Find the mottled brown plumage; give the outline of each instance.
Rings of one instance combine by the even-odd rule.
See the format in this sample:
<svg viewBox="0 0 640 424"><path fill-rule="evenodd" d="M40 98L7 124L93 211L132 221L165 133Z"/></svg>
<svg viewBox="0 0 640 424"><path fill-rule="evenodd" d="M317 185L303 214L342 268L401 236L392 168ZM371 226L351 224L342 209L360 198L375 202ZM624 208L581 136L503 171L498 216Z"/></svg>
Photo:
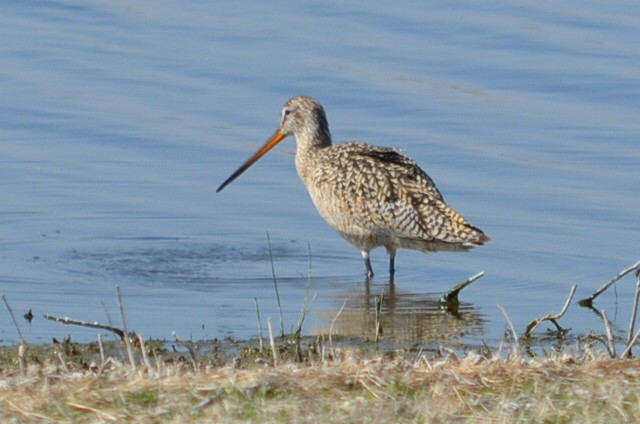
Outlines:
<svg viewBox="0 0 640 424"><path fill-rule="evenodd" d="M324 109L318 101L308 96L296 96L287 101L282 110L280 126L273 136L248 160L219 187L218 192L235 179L286 136L294 134L297 144L295 163L298 174L306 186L319 213L338 233L362 252L368 277L373 276L369 255L371 249L384 245L390 257L390 275L394 274L394 261L397 248L408 248L427 252L445 250L465 250L481 245L491 239L447 205L432 179L413 160L394 149L374 146L357 142L346 142L333 145Z"/></svg>

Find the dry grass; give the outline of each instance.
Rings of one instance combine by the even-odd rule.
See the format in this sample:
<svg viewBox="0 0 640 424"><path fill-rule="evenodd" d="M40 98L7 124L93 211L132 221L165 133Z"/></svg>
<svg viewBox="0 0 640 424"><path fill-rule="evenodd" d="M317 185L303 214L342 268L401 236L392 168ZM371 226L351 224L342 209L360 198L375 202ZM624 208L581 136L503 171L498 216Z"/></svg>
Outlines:
<svg viewBox="0 0 640 424"><path fill-rule="evenodd" d="M328 422L443 422L582 422L640 422L640 359L610 359L595 354L561 355L524 360L490 359L472 353L458 359L455 355L405 358L340 348L330 360L301 363L284 360L275 368L263 359L244 359L238 368L238 360L221 365L200 365L198 372L186 361L155 361L152 369L134 372L126 363L111 359L100 365L52 360L39 364L31 362L22 374L17 364L0 369L0 422Z"/></svg>

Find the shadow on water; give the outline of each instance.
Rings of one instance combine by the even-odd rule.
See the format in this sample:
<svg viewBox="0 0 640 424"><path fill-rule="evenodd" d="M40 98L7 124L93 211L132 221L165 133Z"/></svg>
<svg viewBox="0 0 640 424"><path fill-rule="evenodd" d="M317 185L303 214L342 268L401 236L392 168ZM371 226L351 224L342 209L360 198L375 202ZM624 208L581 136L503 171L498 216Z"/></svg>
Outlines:
<svg viewBox="0 0 640 424"><path fill-rule="evenodd" d="M374 340L376 333L377 321L379 321L381 334L386 340L390 338L401 343L411 343L437 341L442 342L450 342L469 336L477 338L483 337L485 320L471 303L461 302L456 310L443 308L440 303L440 295L436 293L418 293L399 289L392 280L382 284L374 284L365 280L358 292L349 294L344 300L344 307L341 311L326 312L325 319L332 324L330 331L334 334L352 337L359 337L365 340ZM378 304L380 309L377 313Z"/></svg>
<svg viewBox="0 0 640 424"><path fill-rule="evenodd" d="M199 322L213 310L223 308L225 317L217 315L215 324L225 328L231 324L224 317L242 319L248 323L247 328L233 327L233 332L242 337L252 337L255 333L254 319L247 315L255 299L259 301L263 317L278 315L269 258L274 257L277 281L282 298L285 317L285 331L296 320L305 297L306 286L310 279L310 295L315 299L308 305L310 313L303 330L307 334L331 334L358 340L373 341L376 334L376 304L381 299L379 318L382 339L386 343L411 344L425 342L475 342L484 336L485 318L471 303L460 302L456 311L442 309L439 299L442 293L427 293L412 291L390 280L365 281L346 275L304 275L310 271L305 250L286 243L275 243L271 246L231 247L226 244L218 244L188 240L154 240L154 246L150 246L147 240L139 240L140 246L126 250L110 249L86 251L74 250L67 255L63 266L92 280L115 281L122 282L129 291L133 285L141 289L144 297L127 299L130 308L146 310L152 315L156 314L158 306L165 310L171 302L177 302L174 291L207 292L195 302L192 296L186 296L192 303L191 313L181 313L181 318L187 323ZM150 323L138 321L140 331L149 334L159 321L150 317ZM331 255L314 254L313 260L320 263L336 261ZM161 293L168 290L174 294L168 298ZM240 297L234 296L239 290L247 294ZM154 302L149 301L150 296L159 296Z"/></svg>

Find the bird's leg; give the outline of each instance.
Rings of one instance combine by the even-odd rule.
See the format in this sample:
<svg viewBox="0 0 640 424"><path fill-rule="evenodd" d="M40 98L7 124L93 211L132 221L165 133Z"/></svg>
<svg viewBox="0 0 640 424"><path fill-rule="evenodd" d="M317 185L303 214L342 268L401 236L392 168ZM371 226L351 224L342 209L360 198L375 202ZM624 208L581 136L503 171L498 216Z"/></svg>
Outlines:
<svg viewBox="0 0 640 424"><path fill-rule="evenodd" d="M393 279L395 272L395 264L396 248L392 246L386 246L386 249L389 255L390 260L389 261L389 277Z"/></svg>
<svg viewBox="0 0 640 424"><path fill-rule="evenodd" d="M365 263L366 270L366 274L368 279L373 278L374 275L373 270L371 265L369 251L362 251L361 253Z"/></svg>

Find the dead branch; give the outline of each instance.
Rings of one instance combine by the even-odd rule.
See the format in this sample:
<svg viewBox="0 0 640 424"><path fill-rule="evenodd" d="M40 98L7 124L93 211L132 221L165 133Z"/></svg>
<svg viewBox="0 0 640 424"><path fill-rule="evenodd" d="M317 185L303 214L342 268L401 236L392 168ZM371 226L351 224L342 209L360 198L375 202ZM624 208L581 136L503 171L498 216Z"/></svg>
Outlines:
<svg viewBox="0 0 640 424"><path fill-rule="evenodd" d="M556 326L558 333L562 334L569 329L564 329L559 325L557 321L565 314L574 296L578 284L573 284L570 290L570 293L562 309L559 313L549 313L541 317L535 319L530 322L527 326L523 337L530 337L532 331L544 321L550 321Z"/></svg>
<svg viewBox="0 0 640 424"><path fill-rule="evenodd" d="M191 341L187 341L182 339L178 336L177 332L173 331L172 334L177 344L188 349L190 355L190 359L195 372L196 370L197 372L197 359L195 350L193 347L193 342Z"/></svg>
<svg viewBox="0 0 640 424"><path fill-rule="evenodd" d="M447 308L453 304L459 303L458 296L461 290L463 289L480 278L484 275L484 271L482 271L460 283L455 286L449 291L444 294L440 299L440 305Z"/></svg>
<svg viewBox="0 0 640 424"><path fill-rule="evenodd" d="M60 317L48 314L43 314L43 318L50 320L63 324L68 325L74 325L93 328L105 330L110 331L114 333L124 341L125 332L123 329L109 325L103 324L96 322L92 322L94 323L73 319L66 317Z"/></svg>
<svg viewBox="0 0 640 424"><path fill-rule="evenodd" d="M636 288L633 306L632 307L632 311L627 339L627 348L629 349L628 354L631 354L630 346L633 346L632 340L634 337L635 325L638 309L638 305L640 298L640 267L636 271L636 277L637 279L636 284Z"/></svg>
<svg viewBox="0 0 640 424"><path fill-rule="evenodd" d="M579 303L582 306L587 307L591 307L595 299L601 294L627 274L635 270L636 272L640 271L640 260L633 265L627 268L620 272L612 279L597 290L593 294L587 298L580 300Z"/></svg>

